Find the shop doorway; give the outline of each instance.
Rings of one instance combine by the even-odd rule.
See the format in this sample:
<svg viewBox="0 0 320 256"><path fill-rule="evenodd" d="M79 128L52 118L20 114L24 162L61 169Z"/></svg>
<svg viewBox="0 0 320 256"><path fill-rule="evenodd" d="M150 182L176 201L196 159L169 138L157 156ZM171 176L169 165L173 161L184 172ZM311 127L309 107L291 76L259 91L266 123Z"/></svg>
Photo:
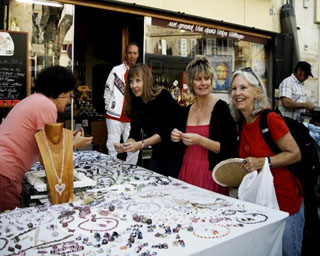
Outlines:
<svg viewBox="0 0 320 256"><path fill-rule="evenodd" d="M94 108L99 114L105 114L105 110L103 94L106 80L113 66L118 65L122 62L124 47L126 43L132 41L137 42L140 46L140 57L138 62L142 62L143 58L143 53L144 17L130 14L117 12L94 8L79 6L75 6L75 17L74 56L74 70L78 78L78 83L89 87L92 91L88 93Z"/></svg>

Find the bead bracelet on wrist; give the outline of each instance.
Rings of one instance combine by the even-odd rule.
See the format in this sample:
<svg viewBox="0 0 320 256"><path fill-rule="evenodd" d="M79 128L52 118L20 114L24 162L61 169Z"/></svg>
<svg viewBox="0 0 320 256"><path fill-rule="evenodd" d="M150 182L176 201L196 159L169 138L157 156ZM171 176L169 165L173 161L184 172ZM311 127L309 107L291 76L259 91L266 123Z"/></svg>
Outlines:
<svg viewBox="0 0 320 256"><path fill-rule="evenodd" d="M141 149L143 149L147 147L145 140L142 140L141 143Z"/></svg>

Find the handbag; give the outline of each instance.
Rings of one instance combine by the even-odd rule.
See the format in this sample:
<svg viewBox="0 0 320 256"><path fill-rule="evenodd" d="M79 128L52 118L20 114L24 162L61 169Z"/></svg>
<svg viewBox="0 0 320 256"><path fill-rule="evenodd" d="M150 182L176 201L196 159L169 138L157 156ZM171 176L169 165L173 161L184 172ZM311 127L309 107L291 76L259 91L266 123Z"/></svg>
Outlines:
<svg viewBox="0 0 320 256"><path fill-rule="evenodd" d="M265 162L263 167L258 174L256 170L245 175L239 187L238 191L238 195L239 199L244 201L251 202L263 206L279 210L279 207L276 195L273 181L273 177L268 163L268 159L265 157Z"/></svg>

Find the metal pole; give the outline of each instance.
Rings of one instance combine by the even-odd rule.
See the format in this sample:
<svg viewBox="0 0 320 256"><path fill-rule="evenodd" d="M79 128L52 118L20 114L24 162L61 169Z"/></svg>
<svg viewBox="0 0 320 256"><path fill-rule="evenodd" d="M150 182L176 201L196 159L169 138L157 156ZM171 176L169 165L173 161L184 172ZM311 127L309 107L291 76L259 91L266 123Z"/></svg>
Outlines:
<svg viewBox="0 0 320 256"><path fill-rule="evenodd" d="M6 9L7 10L6 17L6 30L9 30L9 2L11 1L8 0L6 0L4 1L6 6L7 6Z"/></svg>
<svg viewBox="0 0 320 256"><path fill-rule="evenodd" d="M0 29L3 30L4 28L4 13L5 7L4 9L5 3L4 5L4 0L0 0L0 11L1 9L0 14Z"/></svg>

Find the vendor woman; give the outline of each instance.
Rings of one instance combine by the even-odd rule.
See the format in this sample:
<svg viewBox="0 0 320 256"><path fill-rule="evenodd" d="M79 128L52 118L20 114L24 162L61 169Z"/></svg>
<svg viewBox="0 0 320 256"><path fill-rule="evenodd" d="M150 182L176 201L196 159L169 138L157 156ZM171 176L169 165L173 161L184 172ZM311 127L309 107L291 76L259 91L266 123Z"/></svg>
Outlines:
<svg viewBox="0 0 320 256"><path fill-rule="evenodd" d="M35 82L35 93L27 97L17 104L9 113L0 126L0 211L10 210L20 206L22 187L21 183L24 175L35 162L39 160L39 153L34 134L43 128L45 124L57 122L57 112L63 113L66 105L70 104L74 89L76 85L76 81L73 75L68 69L58 66L53 66L45 69L40 73ZM74 148L84 147L91 143L93 137L84 137L83 132L75 132L73 142Z"/></svg>

